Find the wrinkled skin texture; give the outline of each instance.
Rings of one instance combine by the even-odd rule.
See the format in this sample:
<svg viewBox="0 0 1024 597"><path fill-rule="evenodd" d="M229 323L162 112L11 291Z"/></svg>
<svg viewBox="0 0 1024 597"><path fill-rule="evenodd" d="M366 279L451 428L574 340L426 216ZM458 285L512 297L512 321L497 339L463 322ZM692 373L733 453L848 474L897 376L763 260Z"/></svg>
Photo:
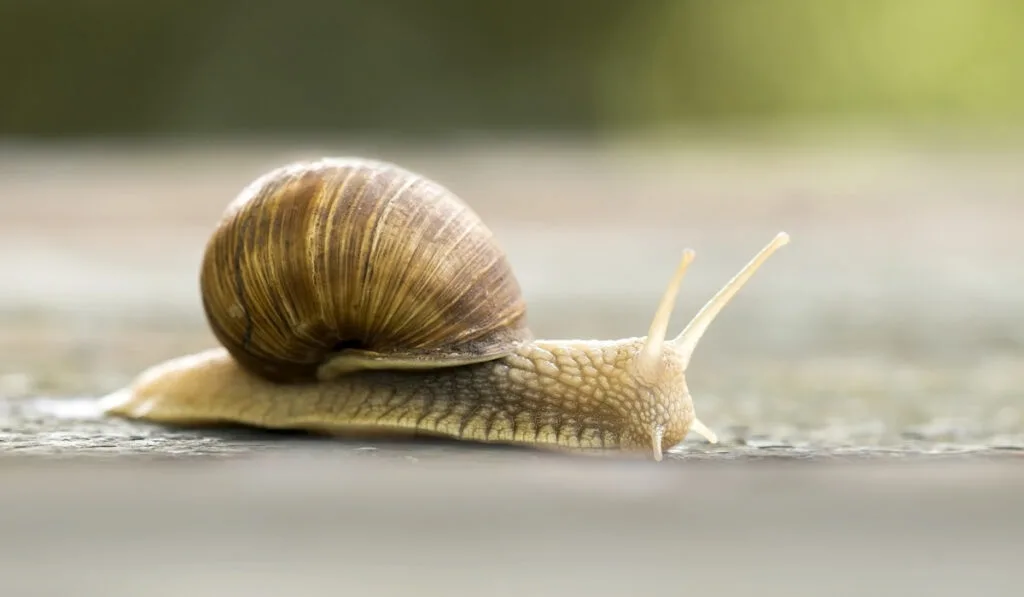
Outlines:
<svg viewBox="0 0 1024 597"><path fill-rule="evenodd" d="M507 357L484 363L424 371L359 371L328 381L299 384L275 384L243 371L222 348L167 361L141 374L132 385L103 399L109 414L163 423L184 424L234 423L268 428L316 430L339 434L434 435L465 440L579 450L615 450L645 454L655 458L684 439L694 421L694 413L681 362L670 346L666 346L660 363L639 367L643 337L613 341L541 341L525 344Z"/></svg>

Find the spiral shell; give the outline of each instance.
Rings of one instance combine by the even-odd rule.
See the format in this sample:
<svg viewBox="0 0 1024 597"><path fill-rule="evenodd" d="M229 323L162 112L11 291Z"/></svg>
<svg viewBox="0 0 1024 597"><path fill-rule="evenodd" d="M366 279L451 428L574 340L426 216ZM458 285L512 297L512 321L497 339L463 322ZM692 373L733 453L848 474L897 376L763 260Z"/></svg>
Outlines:
<svg viewBox="0 0 1024 597"><path fill-rule="evenodd" d="M325 365L332 361L349 363L338 369L438 367L498 358L532 337L526 323L526 305L507 257L483 222L460 198L438 183L390 163L354 158L339 158L289 164L267 172L247 186L228 207L206 246L199 277L204 311L215 336L242 367L273 381L298 381L322 378Z"/></svg>

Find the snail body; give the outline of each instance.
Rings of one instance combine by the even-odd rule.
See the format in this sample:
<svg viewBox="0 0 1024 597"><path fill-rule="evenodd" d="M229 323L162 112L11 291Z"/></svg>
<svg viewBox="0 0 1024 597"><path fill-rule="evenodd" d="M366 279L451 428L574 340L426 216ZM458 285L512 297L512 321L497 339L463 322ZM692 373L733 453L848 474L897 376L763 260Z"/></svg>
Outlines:
<svg viewBox="0 0 1024 597"><path fill-rule="evenodd" d="M645 336L612 340L536 340L527 325L525 300L506 256L487 227L459 197L437 183L391 163L354 158L334 158L284 165L257 178L231 202L207 244L199 276L205 316L221 346L157 364L102 400L102 408L111 415L158 423L196 425L231 423L278 429L303 429L339 434L432 435L476 442L518 444L559 449L640 452L658 460L692 430L714 443L718 438L696 417L685 375L692 351L713 319L775 249L789 241L784 233L775 237L701 311L676 338L666 339L668 322L681 281L695 253L686 249Z"/></svg>

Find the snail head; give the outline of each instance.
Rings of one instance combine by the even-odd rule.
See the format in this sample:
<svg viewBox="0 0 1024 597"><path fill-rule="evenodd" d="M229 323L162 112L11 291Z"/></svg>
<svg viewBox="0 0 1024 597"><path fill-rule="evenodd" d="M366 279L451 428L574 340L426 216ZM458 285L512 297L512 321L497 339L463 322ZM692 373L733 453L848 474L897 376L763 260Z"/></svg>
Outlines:
<svg viewBox="0 0 1024 597"><path fill-rule="evenodd" d="M636 384L650 394L651 410L633 413L635 417L645 419L636 421L635 429L643 429L642 437L629 437L630 443L648 445L655 460L661 460L663 450L682 441L691 429L712 443L717 443L717 435L696 417L685 376L692 354L705 332L716 317L774 251L788 243L789 235L780 232L705 304L678 336L666 340L669 321L684 276L695 255L692 249L685 250L670 282L662 296L646 337L639 339L639 346L632 360L633 376Z"/></svg>

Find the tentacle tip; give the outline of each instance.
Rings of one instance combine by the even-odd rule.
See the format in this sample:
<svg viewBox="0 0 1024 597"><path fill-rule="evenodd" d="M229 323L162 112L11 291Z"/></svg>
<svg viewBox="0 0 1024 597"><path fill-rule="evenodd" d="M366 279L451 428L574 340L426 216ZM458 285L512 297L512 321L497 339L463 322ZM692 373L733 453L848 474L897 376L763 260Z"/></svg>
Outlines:
<svg viewBox="0 0 1024 597"><path fill-rule="evenodd" d="M663 452L662 443L664 435L664 427L660 426L656 426L651 435L651 456L654 461L659 462L663 460Z"/></svg>

